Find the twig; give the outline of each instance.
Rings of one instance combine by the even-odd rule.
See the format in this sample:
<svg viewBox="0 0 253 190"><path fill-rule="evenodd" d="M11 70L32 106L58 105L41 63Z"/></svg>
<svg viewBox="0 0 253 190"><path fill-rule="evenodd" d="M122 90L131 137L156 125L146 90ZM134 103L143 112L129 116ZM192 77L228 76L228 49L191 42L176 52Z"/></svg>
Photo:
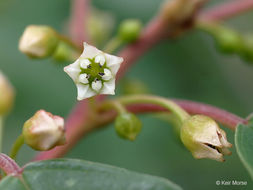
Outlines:
<svg viewBox="0 0 253 190"><path fill-rule="evenodd" d="M72 39L77 45L82 46L82 45L84 41L88 41L88 37L86 32L85 29L85 25L87 18L89 14L89 6L90 0L73 0L72 7L70 22L70 34L72 38Z"/></svg>
<svg viewBox="0 0 253 190"><path fill-rule="evenodd" d="M63 146L57 147L49 151L42 152L36 156L34 160L42 160L60 157L64 155L85 135L89 132L97 128L105 126L109 123L115 119L116 113L112 111L105 112L99 116L99 120L91 122L86 117L82 117L87 110L80 106L74 110L74 114L70 115L72 116L68 121L66 126L73 126L67 130L67 135L68 143ZM217 121L233 130L234 130L239 123L247 124L247 120L239 117L233 114L226 111L210 105L184 100L179 100L175 99L174 102L176 103L189 113L192 114L202 114L211 117ZM157 105L147 104L135 104L131 105L127 105L127 109L135 114L140 113L168 112L169 111ZM84 120L90 123L85 123L85 128L84 125Z"/></svg>
<svg viewBox="0 0 253 190"><path fill-rule="evenodd" d="M216 21L224 20L238 15L242 13L246 12L252 9L253 9L253 0L232 0L225 3L214 7L209 10L204 11L200 14L200 18L205 20Z"/></svg>
<svg viewBox="0 0 253 190"><path fill-rule="evenodd" d="M18 176L22 173L22 168L19 167L16 163L16 162L6 155L2 153L0 153L0 167L7 175Z"/></svg>

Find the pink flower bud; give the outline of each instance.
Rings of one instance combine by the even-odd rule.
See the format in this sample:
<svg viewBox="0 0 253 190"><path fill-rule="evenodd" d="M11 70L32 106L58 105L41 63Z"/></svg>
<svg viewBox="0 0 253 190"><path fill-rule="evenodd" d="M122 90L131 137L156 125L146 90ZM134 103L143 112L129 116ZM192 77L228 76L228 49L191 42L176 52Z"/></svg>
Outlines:
<svg viewBox="0 0 253 190"><path fill-rule="evenodd" d="M33 149L43 151L49 150L55 147L56 146L65 144L65 138L64 119L61 117L52 115L52 114L43 110L40 110L35 113L35 115L25 122L24 126L23 127L23 134L26 145L27 144L33 148Z"/></svg>

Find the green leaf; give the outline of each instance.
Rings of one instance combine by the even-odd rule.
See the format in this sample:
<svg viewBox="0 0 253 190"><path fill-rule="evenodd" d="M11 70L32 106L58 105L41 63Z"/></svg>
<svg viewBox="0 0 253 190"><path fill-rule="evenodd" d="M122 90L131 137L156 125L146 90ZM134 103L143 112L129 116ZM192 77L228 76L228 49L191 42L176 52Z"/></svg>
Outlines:
<svg viewBox="0 0 253 190"><path fill-rule="evenodd" d="M249 125L245 125L241 124L237 126L235 136L235 143L237 152L242 162L250 174L253 180L253 177L253 136L253 122L249 122L251 123Z"/></svg>
<svg viewBox="0 0 253 190"><path fill-rule="evenodd" d="M56 160L52 160L31 163L26 166L22 175L20 178L9 176L3 179L0 184L0 189L3 190L179 190L181 188L168 180L163 178L138 173L115 167L102 164L85 161L70 159L60 159Z"/></svg>

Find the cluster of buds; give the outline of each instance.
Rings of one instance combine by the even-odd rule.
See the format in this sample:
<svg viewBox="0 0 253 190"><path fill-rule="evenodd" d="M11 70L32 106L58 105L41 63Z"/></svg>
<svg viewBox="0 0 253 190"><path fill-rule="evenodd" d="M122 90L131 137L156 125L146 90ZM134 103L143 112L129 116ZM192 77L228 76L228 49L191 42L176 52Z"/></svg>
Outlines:
<svg viewBox="0 0 253 190"><path fill-rule="evenodd" d="M14 97L15 95L14 90L11 84L10 83L1 71L0 72L0 116L3 115L7 114L12 107L14 102Z"/></svg>
<svg viewBox="0 0 253 190"><path fill-rule="evenodd" d="M202 115L194 115L185 120L181 129L181 139L183 143L191 152L194 157L198 159L207 158L212 159L218 161L224 161L223 155L229 155L232 153L227 149L233 146L227 141L226 134L223 130L219 128L218 124L212 119L206 116Z"/></svg>
<svg viewBox="0 0 253 190"><path fill-rule="evenodd" d="M115 78L118 71L122 62L123 62L123 58L108 54L103 52L99 50L95 47L91 46L84 42L84 49L81 55L74 63L69 65L64 68L64 70L73 80L77 87L78 92L77 99L80 100L91 97L98 94L108 94L115 95Z"/></svg>
<svg viewBox="0 0 253 190"><path fill-rule="evenodd" d="M239 32L229 28L215 24L205 23L200 23L200 28L211 34L214 38L217 46L220 51L229 54L237 54L242 57L245 61L253 62L253 35L251 34L244 35Z"/></svg>
<svg viewBox="0 0 253 190"><path fill-rule="evenodd" d="M36 150L44 151L49 150L55 147L56 146L65 144L65 134L64 123L64 119L58 116L55 116L50 113L43 110L40 110L35 113L35 115L25 122L24 126L23 127L23 135L25 143L31 147Z"/></svg>

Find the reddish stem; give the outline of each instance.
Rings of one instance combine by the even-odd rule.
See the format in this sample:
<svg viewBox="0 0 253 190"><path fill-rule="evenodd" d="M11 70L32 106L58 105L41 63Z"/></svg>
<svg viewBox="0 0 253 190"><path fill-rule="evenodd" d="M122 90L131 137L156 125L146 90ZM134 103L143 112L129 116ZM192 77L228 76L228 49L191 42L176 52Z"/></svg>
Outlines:
<svg viewBox="0 0 253 190"><path fill-rule="evenodd" d="M87 18L89 14L89 0L73 0L72 7L70 22L70 34L74 42L81 47L82 46L84 41L88 41L88 37L86 32L85 30L85 26Z"/></svg>
<svg viewBox="0 0 253 190"><path fill-rule="evenodd" d="M15 161L6 155L2 153L0 153L0 167L7 175L18 176L22 173L22 169L19 167Z"/></svg>
<svg viewBox="0 0 253 190"><path fill-rule="evenodd" d="M233 17L250 10L253 8L253 0L232 0L234 1L229 1L210 9L211 10L204 11L204 12L200 14L201 19L209 20L213 21L222 20L229 19L227 18Z"/></svg>
<svg viewBox="0 0 253 190"><path fill-rule="evenodd" d="M68 128L67 129L67 145L57 147L49 151L42 152L37 155L34 160L42 160L60 157L64 155L82 138L84 134L86 134L95 128L104 126L112 121L116 117L116 113L111 111L104 113L99 117L99 121L90 125L86 123L84 128L84 120L88 121L87 117L82 117L87 111L87 106L83 107L80 105L74 110L75 114L72 114L67 123ZM233 114L221 109L215 107L210 105L198 103L193 101L179 100L175 99L174 101L186 111L191 114L201 114L209 116L233 130L234 130L239 123L247 124L247 120L239 117ZM128 105L127 108L130 111L134 113L143 113L164 112L168 112L168 110L159 106L151 104L134 104L132 105ZM87 102L83 101L82 104Z"/></svg>
<svg viewBox="0 0 253 190"><path fill-rule="evenodd" d="M247 124L247 120L228 112L219 108L209 105L186 100L182 100L174 99L173 101L176 103L186 111L190 114L194 115L195 114L202 114L210 117L224 125L229 128L233 130L235 130L236 126L240 123L242 123ZM155 112L168 111L165 109L160 107L160 106L149 104L138 104L136 105L132 105L128 106L129 110L135 113L140 113Z"/></svg>
<svg viewBox="0 0 253 190"><path fill-rule="evenodd" d="M149 23L143 31L138 41L134 43L129 45L125 48L119 53L119 56L124 58L124 62L123 62L117 75L117 78L121 78L132 64L134 64L137 59L142 55L153 47L165 37L169 31L169 28L167 28L167 24L165 22L161 17L156 17Z"/></svg>

